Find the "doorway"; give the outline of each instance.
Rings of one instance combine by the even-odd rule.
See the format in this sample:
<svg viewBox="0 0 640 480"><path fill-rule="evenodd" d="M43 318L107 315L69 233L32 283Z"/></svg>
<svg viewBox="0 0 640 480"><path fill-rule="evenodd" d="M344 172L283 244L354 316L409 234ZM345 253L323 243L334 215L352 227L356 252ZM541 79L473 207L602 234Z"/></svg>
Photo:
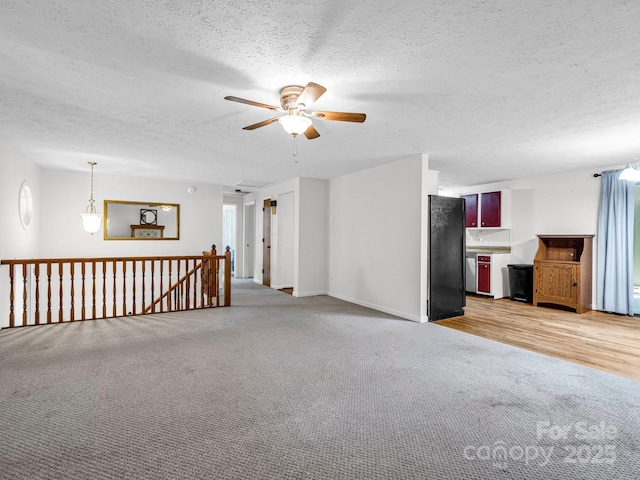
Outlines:
<svg viewBox="0 0 640 480"><path fill-rule="evenodd" d="M263 203L263 266L262 270L263 276L263 285L267 286L271 286L271 275L270 277L271 269L271 199L265 199Z"/></svg>
<svg viewBox="0 0 640 480"><path fill-rule="evenodd" d="M244 278L253 278L254 274L254 265L255 257L254 253L255 233L255 202L244 206L244 227L243 231L244 239L243 246L244 244L244 270L243 268Z"/></svg>
<svg viewBox="0 0 640 480"><path fill-rule="evenodd" d="M223 237L223 253L226 246L229 246L231 250L231 268L232 276L236 276L235 260L236 246L236 235L237 213L236 205L232 204L223 204L223 227L222 231Z"/></svg>

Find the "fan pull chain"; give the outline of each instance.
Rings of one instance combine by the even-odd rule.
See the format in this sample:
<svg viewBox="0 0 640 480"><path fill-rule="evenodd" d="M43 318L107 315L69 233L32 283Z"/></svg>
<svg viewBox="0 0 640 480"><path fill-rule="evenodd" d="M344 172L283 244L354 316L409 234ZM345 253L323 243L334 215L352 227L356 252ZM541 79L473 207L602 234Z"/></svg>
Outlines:
<svg viewBox="0 0 640 480"><path fill-rule="evenodd" d="M297 143L296 138L297 140L297 135L293 135L293 155L294 161L297 165L298 162L297 151Z"/></svg>

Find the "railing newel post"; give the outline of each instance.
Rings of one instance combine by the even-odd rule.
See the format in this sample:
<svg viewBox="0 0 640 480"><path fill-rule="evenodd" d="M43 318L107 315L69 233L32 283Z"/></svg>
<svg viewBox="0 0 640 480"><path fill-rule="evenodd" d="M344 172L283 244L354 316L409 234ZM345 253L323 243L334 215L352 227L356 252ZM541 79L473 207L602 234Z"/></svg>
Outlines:
<svg viewBox="0 0 640 480"><path fill-rule="evenodd" d="M225 256L224 283L224 306L226 307L231 305L231 250L229 246L226 247Z"/></svg>

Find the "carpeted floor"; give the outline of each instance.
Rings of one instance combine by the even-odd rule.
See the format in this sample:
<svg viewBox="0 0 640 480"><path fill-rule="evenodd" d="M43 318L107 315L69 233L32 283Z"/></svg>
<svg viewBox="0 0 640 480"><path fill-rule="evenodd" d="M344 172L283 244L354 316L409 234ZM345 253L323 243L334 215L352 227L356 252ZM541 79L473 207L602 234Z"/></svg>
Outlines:
<svg viewBox="0 0 640 480"><path fill-rule="evenodd" d="M523 479L636 479L640 468L640 383L430 324L412 323L328 297L298 298L244 281L235 281L232 308L7 330L0 332L0 479L76 478L133 479Z"/></svg>

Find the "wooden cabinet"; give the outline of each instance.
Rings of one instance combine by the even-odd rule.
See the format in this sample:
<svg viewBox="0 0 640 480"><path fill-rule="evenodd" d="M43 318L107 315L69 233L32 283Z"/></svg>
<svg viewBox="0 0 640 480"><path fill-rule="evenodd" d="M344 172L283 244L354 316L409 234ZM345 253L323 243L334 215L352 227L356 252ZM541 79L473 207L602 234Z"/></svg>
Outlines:
<svg viewBox="0 0 640 480"><path fill-rule="evenodd" d="M466 211L465 224L466 228L496 228L503 227L502 222L502 210L501 191L496 191L477 194L460 195L465 199L465 207Z"/></svg>
<svg viewBox="0 0 640 480"><path fill-rule="evenodd" d="M501 191L496 192L480 193L480 227L501 227Z"/></svg>
<svg viewBox="0 0 640 480"><path fill-rule="evenodd" d="M473 280L473 287L470 291L477 294L489 296L497 299L509 296L508 279L508 271L507 266L512 255L501 253L479 252L473 260L473 266L472 270Z"/></svg>
<svg viewBox="0 0 640 480"><path fill-rule="evenodd" d="M534 307L541 303L554 304L575 309L577 313L582 313L591 309L592 293L592 242L594 235L538 235L539 241L538 250L534 259L534 282L533 303Z"/></svg>
<svg viewBox="0 0 640 480"><path fill-rule="evenodd" d="M485 255L477 255L477 293L490 294L492 293L491 288L491 256Z"/></svg>
<svg viewBox="0 0 640 480"><path fill-rule="evenodd" d="M462 195L461 198L465 199L465 228L474 228L478 226L478 194L471 194L469 195Z"/></svg>

